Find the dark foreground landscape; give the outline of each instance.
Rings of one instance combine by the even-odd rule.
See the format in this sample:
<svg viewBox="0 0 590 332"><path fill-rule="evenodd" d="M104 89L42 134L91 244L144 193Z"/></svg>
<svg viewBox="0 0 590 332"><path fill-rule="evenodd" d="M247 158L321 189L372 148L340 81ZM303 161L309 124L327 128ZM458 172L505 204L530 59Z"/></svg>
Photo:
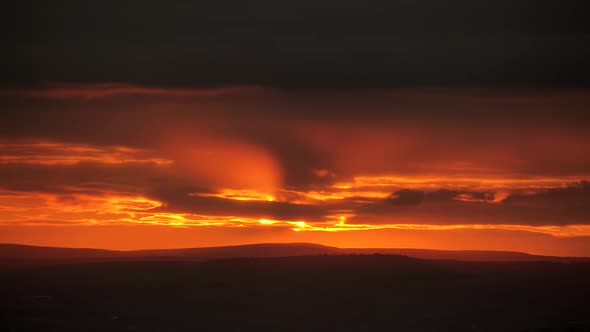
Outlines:
<svg viewBox="0 0 590 332"><path fill-rule="evenodd" d="M281 257L224 258L195 260L180 256L144 258L102 259L79 258L70 261L41 259L37 257L36 263L20 264L6 252L17 249L0 249L3 254L0 276L0 318L2 331L519 331L590 331L590 263L579 260L526 259L509 261L428 260L398 255L370 254L310 254L302 256L293 255L296 251ZM22 249L35 251L35 247L18 247Z"/></svg>

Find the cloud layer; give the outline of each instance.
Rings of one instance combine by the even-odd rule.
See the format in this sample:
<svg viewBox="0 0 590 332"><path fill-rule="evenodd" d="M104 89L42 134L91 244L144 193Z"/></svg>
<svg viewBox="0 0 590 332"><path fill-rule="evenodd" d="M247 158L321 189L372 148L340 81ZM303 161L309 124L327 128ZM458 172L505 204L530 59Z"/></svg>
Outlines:
<svg viewBox="0 0 590 332"><path fill-rule="evenodd" d="M476 232L486 239L495 232L530 239L530 234L569 239L567 252L587 253L578 247L580 239L590 235L590 185L590 159L585 152L590 140L583 111L587 98L586 92L552 92L542 95L526 92L435 90L358 91L349 95L326 94L296 95L270 90L221 90L215 93L192 90L155 90L127 86L113 92L96 93L96 85L71 85L67 94L53 88L4 91L3 104L11 110L0 124L0 227L19 233L24 242L35 227L96 227L137 227L146 231L152 227L170 227L209 233L213 228L226 229L226 238L218 233L217 244L232 244L240 231L251 242L266 240L287 241L296 233L306 239L334 244L337 233L371 234L376 243L388 244L386 234L403 242L398 234L453 234L454 241L461 240L460 232ZM530 251L550 253L552 249L531 247ZM435 110L443 108L450 110L442 115ZM440 242L432 240L433 246L445 247ZM412 246L424 244L417 237ZM348 244L358 243L347 237Z"/></svg>

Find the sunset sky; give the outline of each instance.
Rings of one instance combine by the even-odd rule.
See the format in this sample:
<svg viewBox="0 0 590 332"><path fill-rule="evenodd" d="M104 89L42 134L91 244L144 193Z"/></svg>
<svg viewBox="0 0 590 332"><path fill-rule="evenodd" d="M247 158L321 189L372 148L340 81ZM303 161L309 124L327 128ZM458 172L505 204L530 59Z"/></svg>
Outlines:
<svg viewBox="0 0 590 332"><path fill-rule="evenodd" d="M446 249L512 250L545 255L590 256L590 43L585 43L589 29L579 23L579 2L556 7L545 1L522 1L518 7L502 0L490 8L456 0L429 13L406 1L381 3L376 9L354 2L333 2L325 7L305 1L285 9L270 2L257 2L226 13L222 5L195 6L120 6L108 2L98 8L61 0L63 7L43 2L32 8L13 8L12 20L19 31L5 41L0 84L0 243L119 249L196 247L268 242L310 242L343 247L394 247ZM435 1L418 0L436 7Z"/></svg>

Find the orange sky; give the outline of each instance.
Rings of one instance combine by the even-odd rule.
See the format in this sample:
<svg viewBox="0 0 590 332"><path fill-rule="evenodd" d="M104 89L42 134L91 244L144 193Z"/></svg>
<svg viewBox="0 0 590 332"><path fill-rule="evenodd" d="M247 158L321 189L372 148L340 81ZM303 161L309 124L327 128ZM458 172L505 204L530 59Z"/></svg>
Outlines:
<svg viewBox="0 0 590 332"><path fill-rule="evenodd" d="M590 158L586 150L590 143L587 121L579 110L587 104L588 96L585 92L505 93L464 90L401 90L357 92L352 95L322 94L299 94L253 87L203 90L150 88L121 85L68 85L35 90L3 90L3 104L23 111L7 116L0 126L0 242L58 246L127 249L213 246L263 242L311 242L344 247L408 247L415 248L513 250L550 255L590 256Z"/></svg>

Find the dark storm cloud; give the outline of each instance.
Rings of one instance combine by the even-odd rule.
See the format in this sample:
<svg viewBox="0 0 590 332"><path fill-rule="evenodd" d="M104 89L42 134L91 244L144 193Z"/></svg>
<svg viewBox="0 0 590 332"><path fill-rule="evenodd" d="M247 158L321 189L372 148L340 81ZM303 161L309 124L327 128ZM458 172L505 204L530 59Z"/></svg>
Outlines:
<svg viewBox="0 0 590 332"><path fill-rule="evenodd" d="M314 222L322 221L329 212L330 207L325 205L295 204L284 202L250 201L244 201L207 197L189 196L188 193L174 193L173 195L167 196L155 196L155 198L160 199L166 202L166 206L153 211L161 211L175 213L188 213L218 216L233 216L253 218L265 218L283 220L304 220Z"/></svg>
<svg viewBox="0 0 590 332"><path fill-rule="evenodd" d="M388 198L388 202L394 206L402 205L400 206L409 205L418 205L422 203L426 194L422 191L413 190L405 189L397 191Z"/></svg>
<svg viewBox="0 0 590 332"><path fill-rule="evenodd" d="M71 165L50 165L0 164L0 189L28 192L41 192L61 194L76 192L83 192L88 194L109 192L125 192L133 194L142 194L146 186L154 186L160 183L187 184L185 179L180 180L150 164L132 165L109 165L93 163L82 163Z"/></svg>
<svg viewBox="0 0 590 332"><path fill-rule="evenodd" d="M460 190L440 189L433 191L428 191L412 189L402 189L393 193L387 198L387 202L394 206L412 206L419 205L426 201L430 203L434 202L437 203L443 202L462 201L485 202L495 202L496 194L492 191ZM511 197L509 194L507 197Z"/></svg>
<svg viewBox="0 0 590 332"><path fill-rule="evenodd" d="M360 206L355 210L358 214L357 220L372 223L390 223L411 220L415 223L454 224L513 224L537 226L556 225L589 224L590 216L590 185L586 180L563 188L539 189L533 192L525 189L517 190L502 200L498 201L494 199L496 194L488 191L460 190L449 190L445 189L432 191L408 190L397 191L393 196L387 199ZM401 199L405 204L396 203L396 199Z"/></svg>
<svg viewBox="0 0 590 332"><path fill-rule="evenodd" d="M427 191L412 189L401 189L391 194L387 199L388 203L393 206L413 206L422 204L424 201L433 202L441 202L457 200L463 197L467 197L473 200L486 201L490 201L494 199L494 193L492 192L472 191L474 190L466 191L443 189L432 191Z"/></svg>
<svg viewBox="0 0 590 332"><path fill-rule="evenodd" d="M230 124L242 136L268 141L267 136L273 135L284 141L294 139L284 136L282 128L290 121L333 121L352 128L377 124L390 129L402 122L407 126L425 126L432 124L440 128L469 125L472 129L472 139L490 139L479 134L480 125L497 125L497 139L509 138L508 132L533 126L576 127L590 124L590 113L588 109L590 94L587 90L540 89L381 89L346 91L302 91L274 89L251 89L244 87L233 89L198 89L148 88L140 86L123 86L112 88L116 92L104 94L110 84L48 84L36 89L0 88L0 106L2 110L0 125L0 136L10 134L34 136L59 135L67 139L93 139L97 136L102 140L124 139L127 144L137 144L136 139L151 136L144 131L154 126L169 126L212 119ZM112 135L101 135L107 129ZM247 122L241 121L244 117L249 117Z"/></svg>
<svg viewBox="0 0 590 332"><path fill-rule="evenodd" d="M533 195L527 195L523 194L517 195L512 195L504 201L507 204L513 206L530 206L535 207L550 206L555 204L564 205L564 210L587 210L588 206L590 206L590 182L586 181L582 181L563 188L553 188L542 191Z"/></svg>
<svg viewBox="0 0 590 332"><path fill-rule="evenodd" d="M441 1L430 0L376 1L246 1L193 2L117 1L86 2L62 0L19 2L3 8L2 85L8 86L37 84L41 81L92 82L120 82L164 86L262 85L289 88L348 88L426 86L555 87L588 87L590 74L587 13L588 3L582 0L551 1L541 0L479 2L463 0Z"/></svg>

